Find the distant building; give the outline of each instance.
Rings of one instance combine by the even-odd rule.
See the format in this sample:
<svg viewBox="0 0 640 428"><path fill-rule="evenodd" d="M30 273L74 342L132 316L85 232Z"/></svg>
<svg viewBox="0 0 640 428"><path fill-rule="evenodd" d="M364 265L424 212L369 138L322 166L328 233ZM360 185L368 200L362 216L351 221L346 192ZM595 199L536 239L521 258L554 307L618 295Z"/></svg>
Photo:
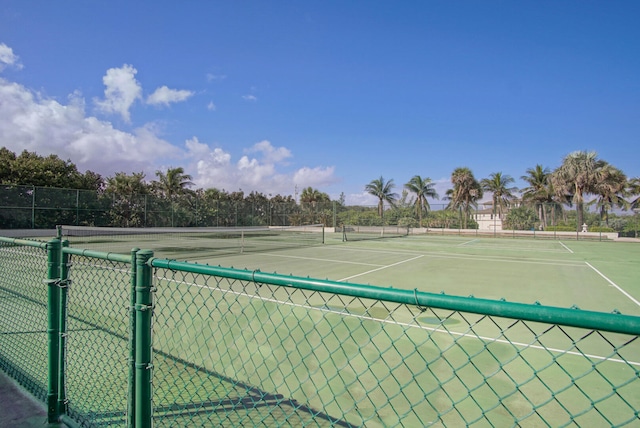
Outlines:
<svg viewBox="0 0 640 428"><path fill-rule="evenodd" d="M505 207L501 216L497 209L494 215L493 200L478 203L478 208L475 212L474 219L478 224L478 231L499 231L503 230L503 219L508 213L511 208L517 207L521 204L519 200L515 200Z"/></svg>

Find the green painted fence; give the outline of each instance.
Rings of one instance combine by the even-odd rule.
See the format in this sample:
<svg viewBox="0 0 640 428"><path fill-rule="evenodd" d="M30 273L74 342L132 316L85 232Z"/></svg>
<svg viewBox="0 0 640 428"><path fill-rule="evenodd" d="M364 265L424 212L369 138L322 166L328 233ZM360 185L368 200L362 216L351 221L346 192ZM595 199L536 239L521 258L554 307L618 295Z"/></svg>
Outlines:
<svg viewBox="0 0 640 428"><path fill-rule="evenodd" d="M370 426L637 426L640 422L640 317L511 303L312 279L156 259L144 249L124 255L69 248L57 238L46 243L0 237L0 367L47 405L50 421L61 421L72 426Z"/></svg>

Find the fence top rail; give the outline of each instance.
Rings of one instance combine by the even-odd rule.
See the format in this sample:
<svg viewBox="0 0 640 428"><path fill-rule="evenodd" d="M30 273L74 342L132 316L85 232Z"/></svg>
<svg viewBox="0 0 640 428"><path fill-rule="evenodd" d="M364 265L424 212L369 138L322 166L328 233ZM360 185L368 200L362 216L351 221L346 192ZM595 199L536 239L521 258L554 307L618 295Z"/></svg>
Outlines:
<svg viewBox="0 0 640 428"><path fill-rule="evenodd" d="M68 254L80 256L82 257L93 258L111 261L125 263L132 263L132 255L110 252L104 252L92 250L80 249L68 247L63 247L61 252ZM136 249L132 249L132 253L138 250Z"/></svg>
<svg viewBox="0 0 640 428"><path fill-rule="evenodd" d="M35 247L45 249L47 248L48 243L40 241L26 239L3 237L0 236L0 242L12 244L19 246L24 246Z"/></svg>
<svg viewBox="0 0 640 428"><path fill-rule="evenodd" d="M583 310L575 308L563 308L539 305L449 295L360 284L349 283L268 273L264 273L258 270L249 270L197 264L165 259L153 258L148 262L152 267L228 278L238 280L325 292L363 298L380 300L423 307L458 311L551 324L635 335L640 335L640 316L636 316Z"/></svg>

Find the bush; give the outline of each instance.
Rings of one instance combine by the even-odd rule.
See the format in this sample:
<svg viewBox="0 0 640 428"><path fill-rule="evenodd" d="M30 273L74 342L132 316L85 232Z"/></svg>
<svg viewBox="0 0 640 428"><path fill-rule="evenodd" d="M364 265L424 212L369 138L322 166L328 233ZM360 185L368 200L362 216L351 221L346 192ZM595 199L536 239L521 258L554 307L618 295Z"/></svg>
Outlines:
<svg viewBox="0 0 640 428"><path fill-rule="evenodd" d="M608 233L615 232L615 230L613 228L604 226L592 226L594 227L589 227L588 230L590 232L597 232Z"/></svg>

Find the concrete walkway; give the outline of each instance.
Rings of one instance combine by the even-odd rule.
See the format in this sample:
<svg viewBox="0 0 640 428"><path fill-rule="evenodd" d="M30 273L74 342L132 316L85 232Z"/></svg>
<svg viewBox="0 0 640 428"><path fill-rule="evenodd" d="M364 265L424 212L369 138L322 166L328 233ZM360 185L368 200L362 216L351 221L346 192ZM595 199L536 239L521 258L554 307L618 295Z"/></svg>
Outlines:
<svg viewBox="0 0 640 428"><path fill-rule="evenodd" d="M0 371L0 427L4 428L63 427L63 424L48 424L47 419L46 405L38 401L16 383L2 371Z"/></svg>

